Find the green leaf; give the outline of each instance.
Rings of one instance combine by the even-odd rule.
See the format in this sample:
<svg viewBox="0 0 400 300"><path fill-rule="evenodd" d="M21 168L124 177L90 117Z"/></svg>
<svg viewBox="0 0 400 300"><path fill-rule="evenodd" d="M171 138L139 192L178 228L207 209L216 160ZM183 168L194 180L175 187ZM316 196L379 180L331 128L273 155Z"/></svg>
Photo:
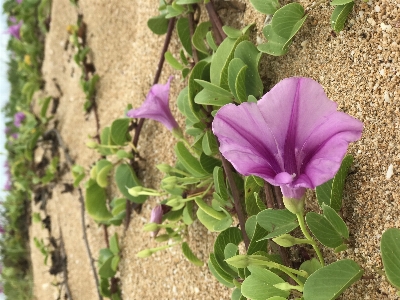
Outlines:
<svg viewBox="0 0 400 300"><path fill-rule="evenodd" d="M331 16L331 26L334 31L339 32L344 29L344 24L347 19L347 17L350 13L351 12L354 5L354 1L351 2L344 5L337 5Z"/></svg>
<svg viewBox="0 0 400 300"><path fill-rule="evenodd" d="M215 210L204 202L200 197L196 197L195 200L196 204L200 207L198 208L204 211L204 212L215 219L220 220L224 219L226 215L223 213Z"/></svg>
<svg viewBox="0 0 400 300"><path fill-rule="evenodd" d="M48 96L50 97L47 97L43 99L42 99L41 103L42 107L41 106L40 116L42 119L46 118L47 111L49 104L52 99L52 97Z"/></svg>
<svg viewBox="0 0 400 300"><path fill-rule="evenodd" d="M208 174L212 174L215 167L223 165L222 164L222 162L218 159L215 158L211 156L206 155L205 153L201 153L200 158L200 163L202 167Z"/></svg>
<svg viewBox="0 0 400 300"><path fill-rule="evenodd" d="M300 265L299 270L303 270L303 271L307 272L308 276L309 276L322 267L322 266L318 259L314 258L313 258L310 260L305 261ZM304 284L306 280L306 278L299 276L299 278L303 283Z"/></svg>
<svg viewBox="0 0 400 300"><path fill-rule="evenodd" d="M108 146L111 139L111 128L109 127L105 127L102 131L100 136L101 144L104 145ZM100 147L99 152L104 155L109 155L113 153L111 149L107 148L101 148Z"/></svg>
<svg viewBox="0 0 400 300"><path fill-rule="evenodd" d="M127 141L127 136L130 119L128 118L121 118L123 119L118 119L113 121L110 132L112 141L117 145L124 146Z"/></svg>
<svg viewBox="0 0 400 300"><path fill-rule="evenodd" d="M344 158L338 171L334 178L321 185L316 188L316 193L318 202L321 207L325 204L331 207L337 211L341 210L342 204L343 190L346 178L349 170L353 162L353 156L347 154L345 158Z"/></svg>
<svg viewBox="0 0 400 300"><path fill-rule="evenodd" d="M204 89L196 95L195 99L195 103L202 105L222 106L233 102L233 96L227 97L228 96L223 96L220 94L215 93L209 90Z"/></svg>
<svg viewBox="0 0 400 300"><path fill-rule="evenodd" d="M345 223L342 219L334 209L327 205L323 204L322 207L324 216L341 236L346 239L350 238L349 237L349 232L347 227Z"/></svg>
<svg viewBox="0 0 400 300"><path fill-rule="evenodd" d="M219 86L227 90L229 89L228 80L228 68L231 61L234 57L234 52L238 44L244 40L248 39L246 35L242 35L242 36L236 39L226 38L220 45L215 53L212 57L212 61L210 69L210 82L215 85Z"/></svg>
<svg viewBox="0 0 400 300"><path fill-rule="evenodd" d="M277 10L272 19L271 24L264 27L263 32L268 41L266 44L262 44L258 46L258 50L265 52L271 55L278 56L283 55L287 52L290 45L293 37L301 27L305 20L307 16L304 16L304 9L300 4L296 3L290 3Z"/></svg>
<svg viewBox="0 0 400 300"><path fill-rule="evenodd" d="M207 130L204 135L202 142L202 146L203 150L206 155L210 156L214 155L218 153L218 144L217 140L215 136L211 131L212 130Z"/></svg>
<svg viewBox="0 0 400 300"><path fill-rule="evenodd" d="M144 196L134 197L128 193L128 191L127 187L130 188L141 185L135 173L131 167L127 164L120 164L117 168L115 172L115 181L117 185L119 190L124 196L124 197L133 202L139 204L144 202L147 198L147 196Z"/></svg>
<svg viewBox="0 0 400 300"><path fill-rule="evenodd" d="M215 52L216 51L218 47L215 42L212 34L212 31L208 31L210 32L207 32L206 36L206 40L211 49Z"/></svg>
<svg viewBox="0 0 400 300"><path fill-rule="evenodd" d="M96 182L92 181L90 185L86 190L85 201L85 207L88 214L97 222L106 221L112 217L112 215L108 209L106 202L107 199L105 190L99 186Z"/></svg>
<svg viewBox="0 0 400 300"><path fill-rule="evenodd" d="M117 271L120 260L120 256L116 255L117 256L114 256L111 262L111 266L112 270L116 272Z"/></svg>
<svg viewBox="0 0 400 300"><path fill-rule="evenodd" d="M210 64L205 61L199 61L193 68L188 80L188 104L192 113L196 116L198 122L200 120L202 116L200 113L200 106L194 102L195 96L202 90L202 86L196 82L195 83L195 79L198 79L207 80L206 75L209 74L209 70Z"/></svg>
<svg viewBox="0 0 400 300"><path fill-rule="evenodd" d="M250 0L251 4L253 5L256 10L267 15L273 15L280 6L280 5L278 0Z"/></svg>
<svg viewBox="0 0 400 300"><path fill-rule="evenodd" d="M287 53L288 52L291 41L286 39L286 38L281 37L274 32L271 24L269 24L264 27L263 32L268 41L267 43L261 44L257 47L259 51L275 56L281 56Z"/></svg>
<svg viewBox="0 0 400 300"><path fill-rule="evenodd" d="M173 69L180 71L184 69L184 67L178 60L174 58L171 52L167 51L164 55L165 59L170 65Z"/></svg>
<svg viewBox="0 0 400 300"><path fill-rule="evenodd" d="M182 89L178 96L177 100L177 104L178 108L183 115L190 121L195 123L199 121L199 118L196 111L192 109L194 109L193 105L191 105L188 95L188 87L184 87L186 88ZM196 104L195 104L195 105L199 106Z"/></svg>
<svg viewBox="0 0 400 300"><path fill-rule="evenodd" d="M257 100L254 96L250 95L249 94L247 101L248 102L253 103L257 103Z"/></svg>
<svg viewBox="0 0 400 300"><path fill-rule="evenodd" d="M147 26L149 27L152 32L158 35L162 35L166 33L168 29L168 26L169 20L164 17L166 16L165 14L150 18L147 22Z"/></svg>
<svg viewBox="0 0 400 300"><path fill-rule="evenodd" d="M382 259L386 276L389 282L398 289L400 289L400 229L394 228L390 228L385 231L382 235L381 243L380 247L382 255Z"/></svg>
<svg viewBox="0 0 400 300"><path fill-rule="evenodd" d="M267 299L271 297L277 296L287 298L291 292L281 290L273 286L279 283L284 283L285 281L277 275L269 270L253 266L249 266L248 268L252 274L246 278L242 284L241 289L242 295L248 298L256 300Z"/></svg>
<svg viewBox="0 0 400 300"><path fill-rule="evenodd" d="M237 245L230 243L228 243L225 248L224 251L224 255L225 259L228 259L238 254L239 249Z"/></svg>
<svg viewBox="0 0 400 300"><path fill-rule="evenodd" d="M260 211L256 201L255 193L258 193L261 189L261 188L257 183L255 180L254 176L247 176L245 179L245 196L246 212L248 216L257 215Z"/></svg>
<svg viewBox="0 0 400 300"><path fill-rule="evenodd" d="M195 265L200 267L203 266L204 263L194 255L192 251L187 243L188 242L183 242L182 245L182 251L186 258Z"/></svg>
<svg viewBox="0 0 400 300"><path fill-rule="evenodd" d="M105 297L109 297L111 296L109 280L106 278L100 278L100 291L101 295Z"/></svg>
<svg viewBox="0 0 400 300"><path fill-rule="evenodd" d="M203 53L208 55L208 49L206 45L205 40L207 33L211 28L211 22L207 21L208 22L203 22L201 23L197 26L192 38L192 42L195 48L199 51Z"/></svg>
<svg viewBox="0 0 400 300"><path fill-rule="evenodd" d="M215 191L221 196L224 201L227 201L228 199L228 192L225 179L224 177L223 170L221 167L215 167L213 173L214 183Z"/></svg>
<svg viewBox="0 0 400 300"><path fill-rule="evenodd" d="M222 29L229 38L233 38L234 39L239 38L242 34L241 30L239 30L235 28L228 26L226 26L226 25L222 27Z"/></svg>
<svg viewBox="0 0 400 300"><path fill-rule="evenodd" d="M184 7L179 5L174 2L172 2L172 4L167 6L167 12L168 12L166 16L164 17L169 18L171 18L176 17L182 14L184 11L185 10Z"/></svg>
<svg viewBox="0 0 400 300"><path fill-rule="evenodd" d="M192 56L192 50L189 26L189 22L188 18L182 18L179 18L176 25L178 36L185 51L191 56ZM178 0L176 4L180 4ZM180 1L183 2L182 0ZM199 0L194 0L197 1Z"/></svg>
<svg viewBox="0 0 400 300"><path fill-rule="evenodd" d="M221 220L220 220L214 224L213 230L217 232L223 231L227 229L232 225L233 221L232 216L231 218L230 214L226 213L226 217Z"/></svg>
<svg viewBox="0 0 400 300"><path fill-rule="evenodd" d="M232 94L228 91L227 90L213 84L209 82L203 80L195 79L195 81L199 84L206 90L214 94L220 95L226 97L232 97Z"/></svg>
<svg viewBox="0 0 400 300"><path fill-rule="evenodd" d="M98 272L100 277L103 278L111 278L115 275L116 271L113 270L111 265L112 265L113 256L111 256L99 267L99 271Z"/></svg>
<svg viewBox="0 0 400 300"><path fill-rule="evenodd" d="M257 220L258 224L270 233L262 239L267 239L279 236L283 234L291 232L294 229L298 227L297 219L296 215L293 214L286 209L280 210L268 209L260 212L257 216Z"/></svg>
<svg viewBox="0 0 400 300"><path fill-rule="evenodd" d="M303 294L304 300L331 300L335 299L352 284L360 279L363 273L363 271L354 261L347 259L335 262L316 271L308 277L305 283Z"/></svg>
<svg viewBox="0 0 400 300"><path fill-rule="evenodd" d="M188 201L185 206L183 210L182 217L183 220L186 225L190 225L192 224L194 220L193 207L193 201Z"/></svg>
<svg viewBox="0 0 400 300"><path fill-rule="evenodd" d="M120 251L119 246L117 233L113 233L115 234L111 237L110 242L110 248L111 252L115 255L118 255L119 251Z"/></svg>
<svg viewBox="0 0 400 300"><path fill-rule="evenodd" d="M234 57L242 60L248 67L246 72L245 83L246 88L244 90L246 93L246 95L241 102L245 102L247 100L247 96L252 95L258 98L262 95L263 91L263 84L258 71L259 63L260 57L261 59L261 54L258 50L254 44L248 41L241 41L236 48L234 53ZM236 88L238 92L238 94L240 89Z"/></svg>
<svg viewBox="0 0 400 300"><path fill-rule="evenodd" d="M298 3L291 3L284 6L277 11L276 12L273 17L271 23L273 31L278 35L286 39L286 40L290 40L295 34L299 29L303 23L306 17L304 15L304 10L303 6Z"/></svg>
<svg viewBox="0 0 400 300"><path fill-rule="evenodd" d="M239 229L235 227L230 227L219 234L215 241L214 246L214 251L213 255L215 255L215 259L220 267L226 272L232 276L236 277L237 273L233 271L230 267L225 261L225 249L228 244L232 244L237 245L242 241L242 237L241 233Z"/></svg>
<svg viewBox="0 0 400 300"><path fill-rule="evenodd" d="M223 271L216 261L213 253L210 253L210 258L208 262L208 266L210 270L210 271L217 280L224 285L230 288L234 288L235 286L232 281L233 281L233 277Z"/></svg>
<svg viewBox="0 0 400 300"><path fill-rule="evenodd" d="M313 212L309 212L306 216L306 220L307 224L311 231L318 240L324 245L328 247L335 248L343 244L343 239L341 235L324 216Z"/></svg>
<svg viewBox="0 0 400 300"><path fill-rule="evenodd" d="M96 164L96 179L97 183L100 187L105 188L108 186L108 182L107 178L113 166L113 164L109 161L105 159L101 159L103 160L99 160Z"/></svg>
<svg viewBox="0 0 400 300"><path fill-rule="evenodd" d="M230 89L232 93L238 101L240 103L247 101L247 95L245 83L246 73L248 67L242 60L238 58L233 58L229 64L228 69L228 84Z"/></svg>
<svg viewBox="0 0 400 300"><path fill-rule="evenodd" d="M351 2L353 2L353 0L334 0L329 4L332 6L342 5L347 4Z"/></svg>
<svg viewBox="0 0 400 300"><path fill-rule="evenodd" d="M175 152L179 161L180 161L187 171L188 170L193 176L201 178L208 175L206 171L202 168L200 163L199 160L194 157L185 146L182 142L178 142L175 147Z"/></svg>
<svg viewBox="0 0 400 300"><path fill-rule="evenodd" d="M249 236L250 240L251 239L247 252L248 255L254 254L258 252L259 251L267 251L268 240L264 240L260 241L260 239L261 239L268 234L268 231L267 231L258 224L257 223L254 232L254 233L251 237ZM252 217L256 218L256 215Z"/></svg>
<svg viewBox="0 0 400 300"><path fill-rule="evenodd" d="M198 219L209 231L214 232L215 232L214 227L220 220L213 217L212 217L201 209L198 209L196 213Z"/></svg>
<svg viewBox="0 0 400 300"><path fill-rule="evenodd" d="M182 62L183 65L188 65L189 63L186 56L184 51L181 48L180 53L180 58ZM188 70L187 72L187 76L190 72L190 70L188 68L184 68ZM185 75L184 77L186 77Z"/></svg>

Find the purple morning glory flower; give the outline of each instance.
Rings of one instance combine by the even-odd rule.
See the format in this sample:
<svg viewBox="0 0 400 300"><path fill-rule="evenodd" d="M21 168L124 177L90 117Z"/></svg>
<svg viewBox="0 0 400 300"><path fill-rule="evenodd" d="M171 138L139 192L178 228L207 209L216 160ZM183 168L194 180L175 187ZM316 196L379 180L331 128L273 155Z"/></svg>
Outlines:
<svg viewBox="0 0 400 300"><path fill-rule="evenodd" d="M304 195L306 188L312 189L334 177L340 166L342 160L346 153L349 143L358 140L361 136L363 125L360 121L342 112L338 112L336 103L328 99L321 85L310 78L293 77L282 80L256 103L243 103L238 106L231 104L223 106L216 115L212 125L214 134L218 137L220 144L220 150L224 157L229 160L238 172L244 175L257 175L273 185L281 187L284 197L300 199Z"/></svg>
<svg viewBox="0 0 400 300"><path fill-rule="evenodd" d="M14 116L14 124L16 127L20 127L23 121L25 120L26 116L23 112L17 112Z"/></svg>
<svg viewBox="0 0 400 300"><path fill-rule="evenodd" d="M4 32L10 34L16 38L16 39L20 40L20 30L22 25L22 21L16 24L8 26L10 27Z"/></svg>
<svg viewBox="0 0 400 300"><path fill-rule="evenodd" d="M9 180L7 180L4 186L4 190L6 191L10 191L12 188L12 182Z"/></svg>
<svg viewBox="0 0 400 300"><path fill-rule="evenodd" d="M162 123L167 129L171 131L179 127L171 112L169 108L169 96L170 82L173 77L171 76L165 85L160 84L156 84L152 86L144 102L140 108L134 109L127 112L127 116L133 118L145 118L155 120Z"/></svg>

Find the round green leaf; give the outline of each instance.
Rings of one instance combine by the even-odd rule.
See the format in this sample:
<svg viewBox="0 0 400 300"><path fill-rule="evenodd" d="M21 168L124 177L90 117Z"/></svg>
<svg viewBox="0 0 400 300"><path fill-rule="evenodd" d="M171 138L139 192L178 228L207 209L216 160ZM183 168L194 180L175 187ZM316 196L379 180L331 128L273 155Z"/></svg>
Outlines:
<svg viewBox="0 0 400 300"><path fill-rule="evenodd" d="M303 295L305 300L331 300L335 299L347 289L348 287L361 278L363 271L354 261L348 259L344 260L341 260L319 269L307 278L304 287Z"/></svg>
<svg viewBox="0 0 400 300"><path fill-rule="evenodd" d="M279 10L280 5L278 0L250 0L251 4L253 5L256 10L262 13L269 15L271 15L275 13L278 8Z"/></svg>
<svg viewBox="0 0 400 300"><path fill-rule="evenodd" d="M85 202L85 206L86 210L91 217L96 221L106 221L112 217L112 215L108 209L106 202L106 191L95 182L91 182L93 183L86 189Z"/></svg>
<svg viewBox="0 0 400 300"><path fill-rule="evenodd" d="M344 24L347 19L347 17L350 13L351 12L355 2L351 2L346 4L337 6L336 7L331 16L331 26L336 32L340 32L344 28Z"/></svg>
<svg viewBox="0 0 400 300"><path fill-rule="evenodd" d="M187 243L188 242L183 242L182 245L182 251L186 258L195 265L200 267L203 266L204 263L194 255L194 254Z"/></svg>
<svg viewBox="0 0 400 300"><path fill-rule="evenodd" d="M277 296L282 297L285 299L289 296L290 292L281 290L273 286L279 283L284 283L285 281L280 277L274 273L266 269L258 267L253 266L249 266L248 268L252 274L246 278L242 284L241 289L242 294L246 297L252 299L256 300L267 299L271 297Z"/></svg>
<svg viewBox="0 0 400 300"><path fill-rule="evenodd" d="M381 241L381 247L382 259L385 270L386 276L390 283L398 289L400 289L400 229L394 228L390 228L383 233Z"/></svg>

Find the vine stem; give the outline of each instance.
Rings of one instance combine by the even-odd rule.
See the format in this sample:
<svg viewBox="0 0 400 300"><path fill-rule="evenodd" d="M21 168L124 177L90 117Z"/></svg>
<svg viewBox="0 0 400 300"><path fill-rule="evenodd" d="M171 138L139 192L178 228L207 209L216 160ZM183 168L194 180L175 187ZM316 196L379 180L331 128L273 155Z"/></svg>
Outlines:
<svg viewBox="0 0 400 300"><path fill-rule="evenodd" d="M214 29L215 36L216 42L217 44L221 44L224 39L226 38L226 34L225 33L222 29L223 24L216 11L214 5L213 0L210 0L205 6L207 10L210 20Z"/></svg>
<svg viewBox="0 0 400 300"><path fill-rule="evenodd" d="M324 260L322 255L315 241L311 236L308 231L305 225L304 219L304 215L301 213L297 213L296 216L298 220L300 228L307 240L309 240L314 250L315 251L322 266L324 266Z"/></svg>
<svg viewBox="0 0 400 300"><path fill-rule="evenodd" d="M245 244L246 250L248 249L250 242L250 241L245 230L245 220L240 200L239 192L234 180L232 171L232 167L230 163L224 158L222 154L220 156L221 158L223 167L228 180L229 185L231 189L234 200L234 204L237 215L238 216L241 233Z"/></svg>

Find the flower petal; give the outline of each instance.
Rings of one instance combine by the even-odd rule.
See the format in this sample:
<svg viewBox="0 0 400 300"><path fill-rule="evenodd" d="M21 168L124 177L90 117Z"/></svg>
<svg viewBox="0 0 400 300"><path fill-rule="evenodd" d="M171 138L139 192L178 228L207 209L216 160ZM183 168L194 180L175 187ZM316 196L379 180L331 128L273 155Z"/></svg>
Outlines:
<svg viewBox="0 0 400 300"><path fill-rule="evenodd" d="M280 154L277 148L274 136L272 135L258 106L256 103L244 103L239 106L232 104L225 105L219 110L214 119L212 126L214 134L217 136L220 143L220 151L228 161L229 160L238 172L244 175L254 174L268 180L274 180L275 175L283 170L283 162L280 158Z"/></svg>
<svg viewBox="0 0 400 300"><path fill-rule="evenodd" d="M215 117L213 124L213 131L219 140L221 153L231 162L238 172L244 175L257 175L274 185L280 185L285 196L302 196L307 188L314 188L332 178L338 170L350 142L358 140L361 136L363 126L361 122L350 116L337 110L337 104L328 99L321 85L309 78L294 77L282 80L256 103L243 103L238 106L232 104L222 107Z"/></svg>
<svg viewBox="0 0 400 300"><path fill-rule="evenodd" d="M127 112L127 116L133 118L146 118L155 120L160 122L170 130L179 127L173 116L169 108L169 94L170 82L174 76L171 76L168 81L165 85L160 84L156 84L152 86L144 102L140 108L134 109Z"/></svg>

